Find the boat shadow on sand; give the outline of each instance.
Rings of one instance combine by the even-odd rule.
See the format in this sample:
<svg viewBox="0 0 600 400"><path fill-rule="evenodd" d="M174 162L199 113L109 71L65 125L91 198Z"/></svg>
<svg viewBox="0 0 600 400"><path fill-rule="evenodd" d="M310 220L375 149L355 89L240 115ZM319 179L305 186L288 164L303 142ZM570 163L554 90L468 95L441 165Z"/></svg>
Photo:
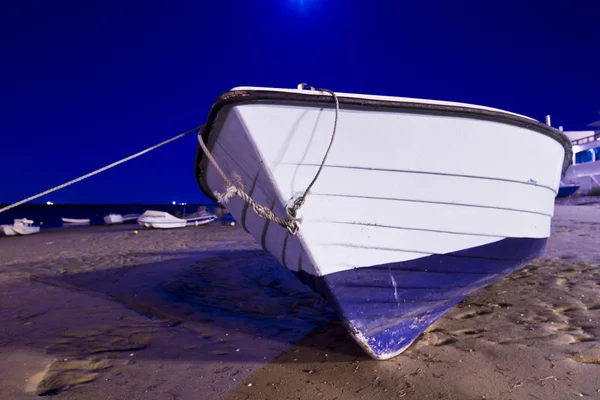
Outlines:
<svg viewBox="0 0 600 400"><path fill-rule="evenodd" d="M61 340L46 349L49 354L77 356L148 349L150 358L219 360L225 362L270 360L289 349L310 348L310 352L303 352L303 358L310 354L313 362L319 362L342 358L347 359L368 358L343 328L329 304L305 285L267 253L261 250L222 250L224 251L120 254L120 261L97 260L85 271L73 267L87 264L85 259L61 260L63 268L58 276L34 278L41 283L75 291L86 296L99 296L119 304L141 316L134 324L130 321L107 327L106 322L111 316L101 315L102 323L84 329L77 323L62 321ZM77 313L93 313L82 303ZM173 336L177 337L177 347L166 344ZM156 260L159 256L167 260L144 263L144 259ZM112 312L102 308L101 313ZM285 356L280 362L289 362ZM112 319L122 319L116 315Z"/></svg>

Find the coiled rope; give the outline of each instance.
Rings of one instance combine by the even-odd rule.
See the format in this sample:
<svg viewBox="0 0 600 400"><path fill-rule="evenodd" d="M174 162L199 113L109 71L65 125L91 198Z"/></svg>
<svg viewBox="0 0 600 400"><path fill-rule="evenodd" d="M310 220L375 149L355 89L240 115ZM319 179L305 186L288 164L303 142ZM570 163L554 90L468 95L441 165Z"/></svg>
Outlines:
<svg viewBox="0 0 600 400"><path fill-rule="evenodd" d="M302 89L306 87L313 91L319 91L331 94L335 102L335 115L333 129L330 141L321 163L314 177L301 196L294 200L291 205L286 208L287 217L283 219L274 214L270 208L257 202L243 190L243 186L241 178L237 173L233 172L231 179L227 176L209 151L202 137L202 128L199 129L198 136L199 144L206 155L217 172L226 184L226 188L224 193L214 192L219 203L224 204L234 195L239 196L242 200L250 205L255 213L260 217L274 222L287 229L291 235L296 235L299 229L298 223L302 221L297 216L297 212L303 205L312 187L316 182L324 166L332 146L336 133L339 114L339 101L337 96L333 91L326 89L316 89L303 83L298 85L298 89Z"/></svg>

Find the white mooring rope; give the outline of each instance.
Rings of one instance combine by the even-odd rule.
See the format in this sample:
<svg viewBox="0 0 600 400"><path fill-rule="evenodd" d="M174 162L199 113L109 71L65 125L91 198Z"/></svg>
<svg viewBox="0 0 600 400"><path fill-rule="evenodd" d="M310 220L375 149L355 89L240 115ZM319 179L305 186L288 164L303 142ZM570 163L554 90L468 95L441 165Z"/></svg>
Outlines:
<svg viewBox="0 0 600 400"><path fill-rule="evenodd" d="M0 213L16 207L20 205L50 193L61 189L88 178L99 173L107 170L125 162L138 157L142 155L183 137L199 129L202 126L197 126L187 131L144 150L125 158L101 168L82 176L65 183L57 186L35 195L12 204L0 209Z"/></svg>

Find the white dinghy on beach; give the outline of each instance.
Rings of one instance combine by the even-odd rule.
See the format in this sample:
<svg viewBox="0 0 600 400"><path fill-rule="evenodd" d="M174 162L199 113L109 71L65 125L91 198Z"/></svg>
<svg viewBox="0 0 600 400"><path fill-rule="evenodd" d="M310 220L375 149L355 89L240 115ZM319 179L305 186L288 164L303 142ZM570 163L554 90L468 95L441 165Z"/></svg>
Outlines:
<svg viewBox="0 0 600 400"><path fill-rule="evenodd" d="M178 218L169 213L160 211L148 210L138 218L138 224L147 228L164 229L171 229L205 225L216 220L217 216L206 211L192 214L185 218Z"/></svg>
<svg viewBox="0 0 600 400"><path fill-rule="evenodd" d="M122 224L124 221L124 219L122 215L118 214L109 214L103 218L105 223L105 224L109 225L116 224Z"/></svg>
<svg viewBox="0 0 600 400"><path fill-rule="evenodd" d="M169 229L182 228L186 226L187 222L185 219L181 219L174 216L166 212L152 210L148 210L141 215L137 220L138 224L142 226L147 228L164 229Z"/></svg>
<svg viewBox="0 0 600 400"><path fill-rule="evenodd" d="M205 195L226 207L263 248L334 305L350 333L372 358L383 360L400 354L431 324L466 297L521 268L543 253L549 233L555 198L562 177L572 158L570 142L556 129L527 117L483 106L430 100L338 93L325 90L305 90L303 84L297 89L237 87L217 98L199 135L200 143L195 162L196 179Z"/></svg>
<svg viewBox="0 0 600 400"><path fill-rule="evenodd" d="M74 225L89 225L90 223L90 219L82 219L66 218L62 218L62 220L63 224Z"/></svg>
<svg viewBox="0 0 600 400"><path fill-rule="evenodd" d="M0 234L5 236L28 235L34 234L40 231L40 226L33 226L34 221L24 218L22 219L14 219L13 225L0 225Z"/></svg>

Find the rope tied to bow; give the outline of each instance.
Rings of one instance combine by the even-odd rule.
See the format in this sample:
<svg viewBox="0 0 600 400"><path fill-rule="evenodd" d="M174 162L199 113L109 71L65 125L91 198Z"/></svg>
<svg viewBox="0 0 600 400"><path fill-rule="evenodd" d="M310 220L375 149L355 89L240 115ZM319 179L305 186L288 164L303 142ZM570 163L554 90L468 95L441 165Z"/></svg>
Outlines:
<svg viewBox="0 0 600 400"><path fill-rule="evenodd" d="M230 179L221 168L208 149L202 137L202 127L198 133L198 140L202 149L217 172L226 184L224 193L214 192L219 203L224 204L234 196L239 196L242 200L250 205L257 216L274 222L287 229L291 235L296 235L299 230L299 224L302 219L297 216L299 210L304 204L311 189L316 182L324 166L330 151L336 134L339 114L339 101L336 94L332 91L327 89L317 89L308 85L309 90L325 92L331 94L335 102L335 115L333 129L330 141L324 156L315 176L302 194L291 203L286 209L287 217L283 219L279 217L268 207L257 202L243 190L243 182L241 176L236 172L232 172L232 178ZM298 87L299 90L307 87L303 82Z"/></svg>

